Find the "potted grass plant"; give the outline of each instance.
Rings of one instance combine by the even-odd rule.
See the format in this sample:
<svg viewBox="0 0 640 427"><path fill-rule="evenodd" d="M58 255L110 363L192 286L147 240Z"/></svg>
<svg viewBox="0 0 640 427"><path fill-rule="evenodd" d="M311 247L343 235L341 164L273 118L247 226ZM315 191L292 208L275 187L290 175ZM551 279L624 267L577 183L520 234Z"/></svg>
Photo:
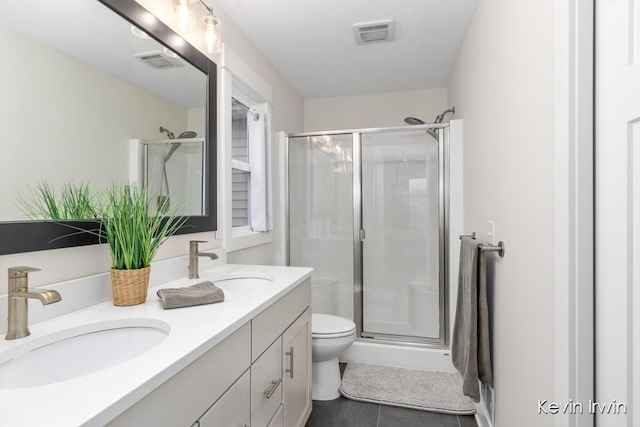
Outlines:
<svg viewBox="0 0 640 427"><path fill-rule="evenodd" d="M153 203L147 189L143 189L128 184L121 186L113 186L104 193L99 216L101 223L98 235L108 243L112 260L111 275L114 306L128 306L142 303L146 300L151 262L162 244L184 224L186 217L178 215L179 206L164 206Z"/></svg>
<svg viewBox="0 0 640 427"><path fill-rule="evenodd" d="M60 195L45 181L41 181L34 189L30 189L30 196L19 195L17 202L31 218L58 221L73 219L96 219L101 221L98 229L80 228L68 222L61 223L82 233L86 232L96 235L101 241L108 244L112 260L111 275L114 306L128 306L140 304L146 301L151 262L162 244L183 226L187 218L180 214L181 206L174 203L170 205L168 198L158 198L154 203L146 187L140 189L132 184L114 185L103 191L93 191L88 184L64 184Z"/></svg>

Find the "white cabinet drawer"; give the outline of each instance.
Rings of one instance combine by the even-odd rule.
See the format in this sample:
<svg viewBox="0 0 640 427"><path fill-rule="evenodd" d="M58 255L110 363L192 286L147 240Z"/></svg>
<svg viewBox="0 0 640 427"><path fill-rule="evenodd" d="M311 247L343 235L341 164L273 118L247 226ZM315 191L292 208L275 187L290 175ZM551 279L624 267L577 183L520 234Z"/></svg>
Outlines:
<svg viewBox="0 0 640 427"><path fill-rule="evenodd" d="M288 293L270 307L261 313L252 320L252 361L255 361L274 341L279 336L287 329L310 304L311 298L311 280L307 279L302 283Z"/></svg>
<svg viewBox="0 0 640 427"><path fill-rule="evenodd" d="M250 425L250 370L247 370L236 382L201 418L195 425L198 427L244 427Z"/></svg>
<svg viewBox="0 0 640 427"><path fill-rule="evenodd" d="M266 427L282 403L282 339L278 338L260 357L252 366L251 371L251 423L252 427Z"/></svg>
<svg viewBox="0 0 640 427"><path fill-rule="evenodd" d="M107 425L111 427L120 426L126 427L142 425L140 420L144 420L144 425L159 427L191 426L250 366L250 357L251 329L248 322L239 329L153 391Z"/></svg>

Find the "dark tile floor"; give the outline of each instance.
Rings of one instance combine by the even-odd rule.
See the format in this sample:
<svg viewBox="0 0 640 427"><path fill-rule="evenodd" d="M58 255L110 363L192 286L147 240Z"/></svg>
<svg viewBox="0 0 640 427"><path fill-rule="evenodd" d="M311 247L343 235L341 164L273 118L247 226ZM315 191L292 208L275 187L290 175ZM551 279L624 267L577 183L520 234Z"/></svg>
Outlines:
<svg viewBox="0 0 640 427"><path fill-rule="evenodd" d="M313 401L313 410L305 427L478 427L473 416L460 416L436 413L363 402L354 401L341 397L332 401Z"/></svg>
<svg viewBox="0 0 640 427"><path fill-rule="evenodd" d="M417 410L350 400L342 397L332 401L313 401L313 410L305 427L477 427L474 416L462 416L443 414ZM342 376L347 363L340 363L340 370Z"/></svg>

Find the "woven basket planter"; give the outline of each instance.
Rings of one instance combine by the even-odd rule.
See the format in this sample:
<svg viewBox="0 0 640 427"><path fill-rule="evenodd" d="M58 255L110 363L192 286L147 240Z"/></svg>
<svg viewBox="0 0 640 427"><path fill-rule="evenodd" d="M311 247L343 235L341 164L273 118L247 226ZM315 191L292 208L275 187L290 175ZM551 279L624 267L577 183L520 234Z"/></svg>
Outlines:
<svg viewBox="0 0 640 427"><path fill-rule="evenodd" d="M146 301L148 287L149 281L150 267L132 270L121 270L111 269L111 278L113 294L113 303L117 306L131 306L140 304Z"/></svg>

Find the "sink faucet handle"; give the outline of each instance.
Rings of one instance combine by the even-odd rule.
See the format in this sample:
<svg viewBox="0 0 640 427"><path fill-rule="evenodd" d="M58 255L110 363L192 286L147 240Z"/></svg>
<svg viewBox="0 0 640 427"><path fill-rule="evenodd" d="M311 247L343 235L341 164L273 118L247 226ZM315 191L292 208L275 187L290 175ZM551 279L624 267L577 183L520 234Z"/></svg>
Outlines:
<svg viewBox="0 0 640 427"><path fill-rule="evenodd" d="M198 251L198 247L199 243L207 243L207 241L201 240L190 240L189 243L190 253L197 253Z"/></svg>
<svg viewBox="0 0 640 427"><path fill-rule="evenodd" d="M8 270L9 277L23 277L27 275L28 273L41 271L41 269L33 267L25 266L17 266L15 267L9 267Z"/></svg>

